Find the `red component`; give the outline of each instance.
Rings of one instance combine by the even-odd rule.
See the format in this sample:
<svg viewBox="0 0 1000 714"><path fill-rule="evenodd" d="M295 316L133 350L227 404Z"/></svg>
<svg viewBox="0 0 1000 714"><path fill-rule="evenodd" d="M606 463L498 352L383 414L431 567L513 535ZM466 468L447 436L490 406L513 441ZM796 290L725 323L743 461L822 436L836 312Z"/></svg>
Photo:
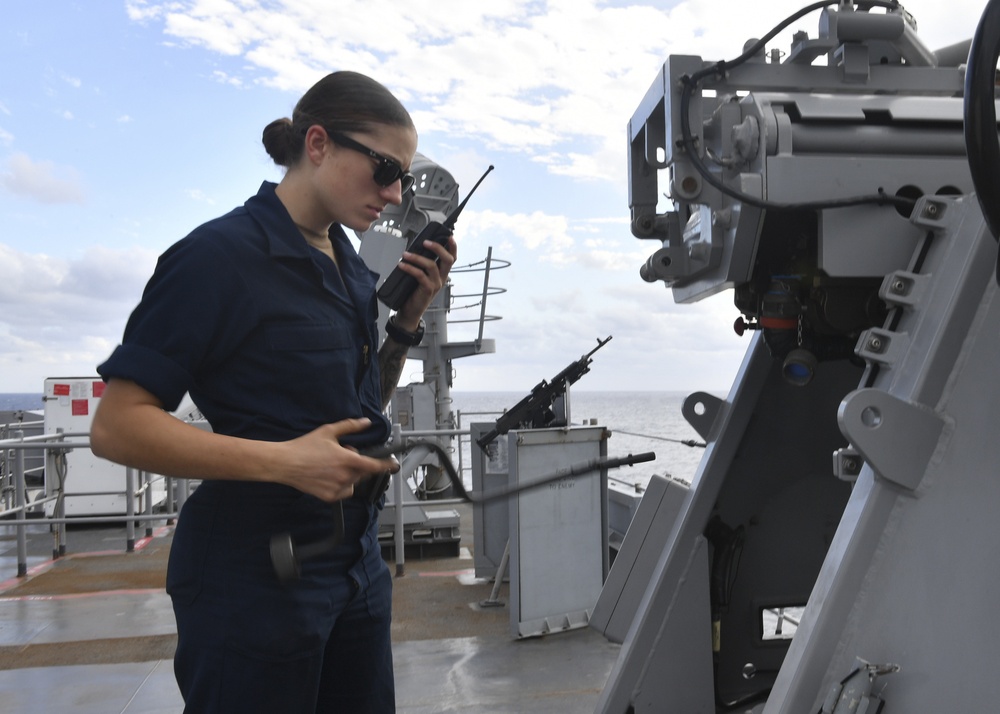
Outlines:
<svg viewBox="0 0 1000 714"><path fill-rule="evenodd" d="M58 383L53 385L53 396L70 396L70 385L68 384Z"/></svg>
<svg viewBox="0 0 1000 714"><path fill-rule="evenodd" d="M759 321L761 327L769 329L785 329L789 330L798 328L798 318L781 318L760 316Z"/></svg>
<svg viewBox="0 0 1000 714"><path fill-rule="evenodd" d="M102 397L106 387L106 383L102 381L96 381L92 383L92 394L94 398L98 398Z"/></svg>
<svg viewBox="0 0 1000 714"><path fill-rule="evenodd" d="M89 414L89 400L85 399L74 399L71 403L71 412L73 416L85 416Z"/></svg>

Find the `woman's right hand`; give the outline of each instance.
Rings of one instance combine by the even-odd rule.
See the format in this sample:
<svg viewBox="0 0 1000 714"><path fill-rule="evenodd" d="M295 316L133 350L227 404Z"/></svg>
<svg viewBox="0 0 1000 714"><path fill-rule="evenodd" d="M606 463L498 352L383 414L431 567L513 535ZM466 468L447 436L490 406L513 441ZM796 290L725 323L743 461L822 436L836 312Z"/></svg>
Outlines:
<svg viewBox="0 0 1000 714"><path fill-rule="evenodd" d="M349 419L321 426L308 434L283 443L287 448L286 470L280 478L281 482L327 502L332 502L351 497L356 483L387 471L395 472L401 467L394 458L377 459L361 455L352 447L341 445L340 440L343 436L363 431L370 426L370 419Z"/></svg>
<svg viewBox="0 0 1000 714"><path fill-rule="evenodd" d="M96 456L154 473L183 478L258 481L283 483L328 502L350 497L358 481L386 471L395 472L400 468L395 459L375 459L361 455L354 449L339 443L343 436L363 431L371 425L369 419L349 419L322 426L291 441L273 442L234 437L203 430L180 420L164 410L161 402L147 390L128 380L112 379L108 383L91 425L91 447Z"/></svg>

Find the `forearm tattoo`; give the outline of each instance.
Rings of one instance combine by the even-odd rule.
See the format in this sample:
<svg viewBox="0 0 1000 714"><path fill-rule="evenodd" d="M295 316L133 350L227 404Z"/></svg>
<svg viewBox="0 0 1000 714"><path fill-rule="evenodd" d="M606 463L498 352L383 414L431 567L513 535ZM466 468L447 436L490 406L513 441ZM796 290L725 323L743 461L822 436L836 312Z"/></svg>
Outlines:
<svg viewBox="0 0 1000 714"><path fill-rule="evenodd" d="M388 406L402 372L409 347L396 342L390 338L386 338L383 342L378 354L381 379L382 409Z"/></svg>

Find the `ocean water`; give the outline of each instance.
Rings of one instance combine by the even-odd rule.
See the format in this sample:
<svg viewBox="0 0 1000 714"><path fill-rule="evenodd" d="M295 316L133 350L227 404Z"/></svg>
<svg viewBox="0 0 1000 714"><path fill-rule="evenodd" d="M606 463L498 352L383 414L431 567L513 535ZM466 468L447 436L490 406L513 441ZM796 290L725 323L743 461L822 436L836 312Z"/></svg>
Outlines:
<svg viewBox="0 0 1000 714"><path fill-rule="evenodd" d="M43 410L42 393L0 393L0 411L33 410Z"/></svg>
<svg viewBox="0 0 1000 714"><path fill-rule="evenodd" d="M609 476L633 483L645 484L653 474L667 474L690 483L705 449L679 443L686 440L703 441L682 416L681 408L687 392L633 392L571 391L571 421L575 424L597 420L597 424L610 430L612 435L608 443L608 454L612 457L651 451L656 453L656 461L611 471ZM518 403L527 394L518 392L457 392L452 393L453 407L464 429L472 422L493 422L502 412ZM0 411L43 409L42 393L2 393L0 397ZM466 465L471 464L466 443L463 460Z"/></svg>
<svg viewBox="0 0 1000 714"><path fill-rule="evenodd" d="M572 424L580 424L595 419L597 424L612 431L607 450L609 457L652 451L656 453L656 461L610 471L608 476L632 483L645 484L653 474L667 475L691 483L705 449L686 445L680 442L691 440L703 443L701 438L682 416L681 407L687 396L687 392L632 392L570 391L570 415ZM452 393L452 408L457 414L464 429L472 422L490 422L525 397L526 393L506 392L457 392Z"/></svg>

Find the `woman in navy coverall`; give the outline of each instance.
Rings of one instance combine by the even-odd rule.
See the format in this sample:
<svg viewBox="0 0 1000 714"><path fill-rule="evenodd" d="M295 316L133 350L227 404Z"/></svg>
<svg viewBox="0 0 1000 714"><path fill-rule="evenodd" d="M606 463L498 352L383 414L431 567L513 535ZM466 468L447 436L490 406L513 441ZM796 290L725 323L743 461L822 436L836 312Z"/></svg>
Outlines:
<svg viewBox="0 0 1000 714"><path fill-rule="evenodd" d="M391 578L377 543L377 507L358 495L375 475L399 468L395 461L364 457L356 450L386 442L390 425L382 413L399 377L408 346L420 341L422 315L445 281L457 254L453 238L444 246L427 243L437 260L404 253L403 269L417 279L418 288L391 320L377 353L375 278L358 256L343 229L367 230L387 204L399 204L414 180L407 172L416 151L417 135L409 113L385 87L360 74L337 71L321 80L296 104L292 118L273 121L262 134L266 151L287 172L277 185L266 182L245 205L199 227L164 253L125 329L122 343L98 369L108 384L92 424L91 443L96 455L152 472L202 480L184 506L174 534L167 578L179 630L174 669L188 712L311 714L315 712L382 713L395 711L390 636ZM272 535L289 532L298 543L329 537L333 527L331 502L344 506L345 541L326 555L303 563L301 579L280 584L270 563L269 544ZM188 392L213 428L210 433L181 422L170 414Z"/></svg>

